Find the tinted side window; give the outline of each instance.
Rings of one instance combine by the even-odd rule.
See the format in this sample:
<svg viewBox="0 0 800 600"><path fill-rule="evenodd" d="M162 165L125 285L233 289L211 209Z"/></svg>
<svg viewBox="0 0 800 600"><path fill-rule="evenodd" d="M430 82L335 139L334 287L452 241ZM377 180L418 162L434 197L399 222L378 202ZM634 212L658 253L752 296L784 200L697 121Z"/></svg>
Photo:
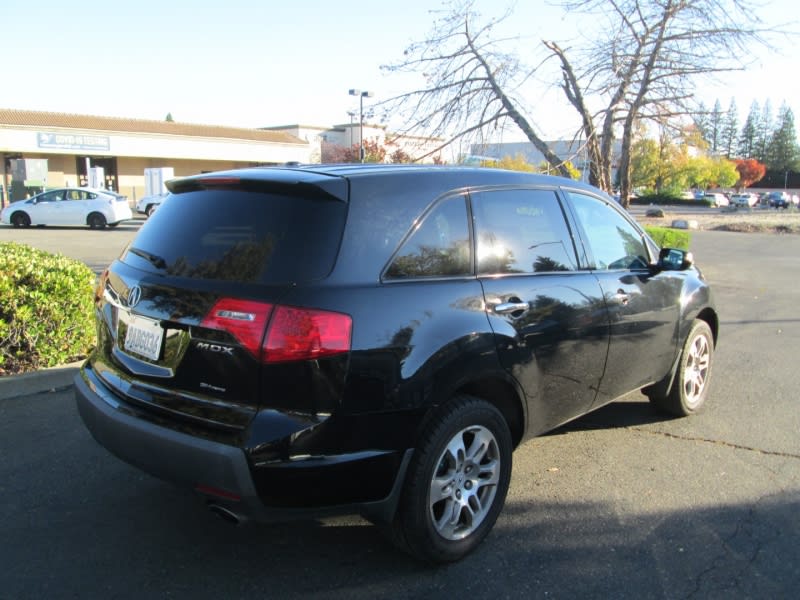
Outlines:
<svg viewBox="0 0 800 600"><path fill-rule="evenodd" d="M553 190L514 189L510 190L494 190L472 194L476 229L478 274L532 273L576 270L577 263L573 243L560 204Z"/></svg>
<svg viewBox="0 0 800 600"><path fill-rule="evenodd" d="M403 244L386 272L386 277L390 279L417 277L443 277L468 275L472 273L466 204L463 196L457 196L440 201L425 217Z"/></svg>
<svg viewBox="0 0 800 600"><path fill-rule="evenodd" d="M602 270L637 269L646 269L650 261L648 252L640 232L622 216L600 199L574 192L568 192L579 221L590 246L596 268Z"/></svg>

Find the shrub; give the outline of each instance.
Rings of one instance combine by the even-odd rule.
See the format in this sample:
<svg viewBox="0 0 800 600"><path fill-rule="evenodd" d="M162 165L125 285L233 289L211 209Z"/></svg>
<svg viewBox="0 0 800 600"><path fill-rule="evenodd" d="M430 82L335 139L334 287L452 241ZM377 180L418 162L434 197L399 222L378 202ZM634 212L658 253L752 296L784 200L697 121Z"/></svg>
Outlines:
<svg viewBox="0 0 800 600"><path fill-rule="evenodd" d="M688 231L684 230L679 230L663 227L646 225L644 228L653 240L662 248L667 247L688 250L690 241L690 235Z"/></svg>
<svg viewBox="0 0 800 600"><path fill-rule="evenodd" d="M24 372L77 360L86 356L94 343L95 335L93 312L93 295L95 275L85 264L58 254L51 254L19 243L0 243L0 375Z"/></svg>

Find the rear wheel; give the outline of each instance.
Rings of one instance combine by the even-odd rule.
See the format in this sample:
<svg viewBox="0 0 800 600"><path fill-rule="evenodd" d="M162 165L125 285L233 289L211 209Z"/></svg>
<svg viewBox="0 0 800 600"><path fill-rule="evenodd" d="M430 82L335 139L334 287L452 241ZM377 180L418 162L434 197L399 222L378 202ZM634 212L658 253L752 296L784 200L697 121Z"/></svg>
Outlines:
<svg viewBox="0 0 800 600"><path fill-rule="evenodd" d="M693 324L682 350L677 372L671 387L667 393L659 393L657 386L648 392L649 399L659 409L677 416L687 416L699 411L705 403L712 367L714 348L713 334L706 321L696 320Z"/></svg>
<svg viewBox="0 0 800 600"><path fill-rule="evenodd" d="M26 213L22 212L15 212L11 217L11 222L13 226L18 228L23 227L29 227L31 223L30 218Z"/></svg>
<svg viewBox="0 0 800 600"><path fill-rule="evenodd" d="M107 221L103 215L99 213L91 213L87 219L88 226L92 229L103 229L107 225Z"/></svg>
<svg viewBox="0 0 800 600"><path fill-rule="evenodd" d="M405 550L421 560L440 563L458 560L473 550L489 533L503 507L511 476L512 444L509 429L503 415L491 404L471 396L458 396L442 408L424 430L410 465L397 517L393 526L394 541Z"/></svg>

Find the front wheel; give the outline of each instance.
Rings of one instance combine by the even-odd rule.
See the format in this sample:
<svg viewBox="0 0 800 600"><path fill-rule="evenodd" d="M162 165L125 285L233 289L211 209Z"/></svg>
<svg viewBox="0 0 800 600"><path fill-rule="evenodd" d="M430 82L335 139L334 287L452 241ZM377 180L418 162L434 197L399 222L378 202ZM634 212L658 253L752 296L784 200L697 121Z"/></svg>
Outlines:
<svg viewBox="0 0 800 600"><path fill-rule="evenodd" d="M686 416L698 412L704 404L707 396L714 349L714 342L713 335L709 326L705 321L696 320L693 324L682 350L676 374L670 390L666 394L650 393L648 398L659 409L677 416Z"/></svg>
<svg viewBox="0 0 800 600"><path fill-rule="evenodd" d="M443 407L423 431L410 466L398 514L393 527L395 542L412 555L422 560L439 563L458 560L476 548L490 531L503 507L511 476L512 446L510 431L502 414L488 402L469 396L459 396Z"/></svg>
<svg viewBox="0 0 800 600"><path fill-rule="evenodd" d="M29 227L31 223L30 217L26 213L22 212L15 212L11 217L11 222L13 226L17 228L24 227Z"/></svg>

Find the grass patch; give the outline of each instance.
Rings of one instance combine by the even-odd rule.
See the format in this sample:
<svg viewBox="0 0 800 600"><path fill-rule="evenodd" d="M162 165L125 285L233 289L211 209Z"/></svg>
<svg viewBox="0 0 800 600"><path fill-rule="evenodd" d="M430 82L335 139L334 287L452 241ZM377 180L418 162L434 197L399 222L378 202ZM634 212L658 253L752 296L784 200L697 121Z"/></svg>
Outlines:
<svg viewBox="0 0 800 600"><path fill-rule="evenodd" d="M644 228L653 240L662 248L672 248L688 250L690 242L690 233L686 230L681 230L651 225L645 225Z"/></svg>

